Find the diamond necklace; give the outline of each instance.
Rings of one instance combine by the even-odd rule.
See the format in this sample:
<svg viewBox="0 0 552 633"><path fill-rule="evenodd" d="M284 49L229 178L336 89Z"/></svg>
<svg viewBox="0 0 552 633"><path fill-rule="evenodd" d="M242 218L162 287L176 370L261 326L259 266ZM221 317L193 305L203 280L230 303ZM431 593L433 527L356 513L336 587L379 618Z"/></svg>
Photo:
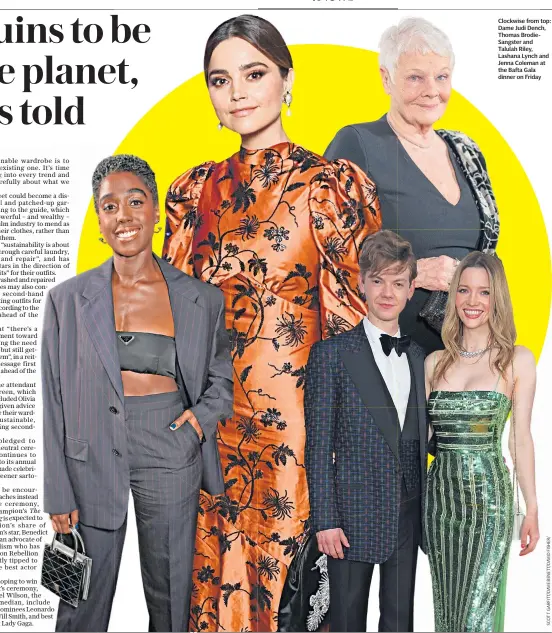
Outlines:
<svg viewBox="0 0 552 633"><path fill-rule="evenodd" d="M483 354L490 349L490 345L484 349L472 351L467 351L463 349L460 349L459 352L460 356L467 358L473 358Z"/></svg>

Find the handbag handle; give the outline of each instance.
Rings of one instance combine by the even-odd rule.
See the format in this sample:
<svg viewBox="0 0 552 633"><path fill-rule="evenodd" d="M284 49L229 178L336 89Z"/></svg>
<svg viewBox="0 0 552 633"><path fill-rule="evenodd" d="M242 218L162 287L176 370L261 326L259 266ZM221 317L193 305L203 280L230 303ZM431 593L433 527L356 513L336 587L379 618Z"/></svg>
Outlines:
<svg viewBox="0 0 552 633"><path fill-rule="evenodd" d="M73 561L75 563L78 552L78 545L80 544L82 550L82 554L86 556L86 552L83 539L76 529L72 526L70 526L70 530L73 537L74 547ZM54 548L54 544L60 534L61 533L54 532L51 547Z"/></svg>

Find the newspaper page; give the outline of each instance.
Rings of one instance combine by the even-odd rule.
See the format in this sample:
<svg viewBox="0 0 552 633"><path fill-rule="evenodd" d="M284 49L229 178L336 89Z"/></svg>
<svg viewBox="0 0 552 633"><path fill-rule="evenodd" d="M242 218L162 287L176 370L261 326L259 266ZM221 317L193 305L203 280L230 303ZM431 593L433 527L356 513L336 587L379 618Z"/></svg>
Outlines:
<svg viewBox="0 0 552 633"><path fill-rule="evenodd" d="M293 59L293 77L274 75L281 109L269 122L281 121L286 136L266 143L298 144L304 172L322 157L343 127L361 135L393 108L408 121L409 91L432 76L425 117L436 102L440 115L426 129L456 131L457 152L476 170L467 176L445 143L440 160L424 162L428 146L396 128L393 140L412 167L412 181L392 182L396 163L376 173L386 159L384 145L373 154L370 168L359 166L343 191L353 201L356 183L376 183L384 227L392 228L386 204L400 211L405 189L420 186L419 204L403 237L414 235L421 219L439 213L426 230L434 259L441 253L456 266L462 257L453 253L482 249L473 232L491 235L486 246L502 260L512 301L517 340L537 360L537 387L532 408L529 385L517 412L518 432L534 441L539 540L535 551L523 557L519 539L509 542L515 502L498 456L504 490L490 486L477 501L474 482L490 481L476 446L464 453L472 475L443 470L440 493L445 500L457 493L443 486L459 477L462 500L438 543L411 560L414 618L408 630L433 631L438 610L451 630L547 631L550 626L550 541L552 533L550 400L552 349L548 325L552 284L548 235L552 224L549 159L552 31L552 13L537 4L507 8L460 2L453 7L360 0L246 0L228 5L208 0L201 3L116 4L114 9L58 2L55 9L34 2L5 4L0 17L0 627L36 630L101 630L142 631L156 625L156 609L173 611L173 621L148 630L278 630L278 611L288 569L301 541L297 526L308 518L308 493L299 491L294 472L304 469L305 423L302 408L294 413L285 400L303 392L314 288L329 265L309 261L310 246L297 242L307 211L300 178L276 206L287 220L262 218L281 183L273 152L259 165L250 157L264 145L247 145L246 108L270 109L271 94L258 88L270 63L245 76L249 59L242 34L221 37L229 59L210 51L223 66L206 78L204 59L206 41L220 24L244 14L263 18L279 31ZM217 285L226 293L224 279L243 275L226 304L226 326L233 334L235 413L218 436L227 496L201 497L197 538L184 538L189 561L180 568L181 553L157 554L169 525L178 531L182 516L162 519L140 537L146 517L134 507L148 495L147 480L123 479L129 513L109 516L116 481L109 462L128 457L129 447L114 444L101 462L92 444L126 406L109 381L104 359L93 344L93 331L101 339L112 313L85 314L92 300L89 287L62 304L59 284L100 266L114 255L93 199L92 177L100 160L116 154L134 155L149 163L157 181L159 218L153 233L153 253L187 273L209 265L200 252L225 250ZM60 436L59 487L76 477L93 497L79 529L92 531L109 549L103 560L94 552L92 566L106 564L79 607L65 606L65 620L57 620L59 598L41 585L42 558L54 535L49 514L79 509L45 500L44 456L58 441L48 426L55 417ZM416 53L426 66L410 74L408 91L381 68L380 40L385 31L407 17L427 21L448 37L450 50L429 31L426 49ZM266 290L262 282L272 267L284 272L263 297L263 310L278 300L272 334L252 353L236 304ZM183 227L201 228L209 214L222 214L231 210L232 239L210 231L196 254L189 252ZM365 630L377 630L380 615L378 584L386 555L375 559ZM515 470L506 431L489 425L495 409L479 420L502 449L509 478ZM327 261L346 270L351 251L328 232ZM505 628L477 629L497 604L497 595L505 590ZM241 175L216 170L232 156L248 160L257 189ZM520 481L531 496L531 454L526 442L518 450ZM283 46L269 39L256 47L261 59L284 59ZM263 400L257 419L238 407L245 395ZM394 66L414 49L386 40ZM315 200L327 196L328 184L316 194L333 165L308 185ZM467 377L450 391L488 389ZM58 359L48 370L49 392L43 393L45 353ZM272 380L273 392L256 378L254 364ZM241 256L262 233L265 248ZM215 101L228 89L233 110ZM385 539L394 522L373 528ZM89 619L74 620L72 611L88 609ZM294 282L298 296L286 298L285 285ZM480 198L475 207L468 185L474 182ZM360 162L372 137L356 147ZM151 508L163 505L162 494L153 493ZM59 328L42 330L53 313ZM256 449L263 436L271 438L264 453ZM531 363L525 357L518 365L531 376ZM165 576L158 596L152 577ZM443 584L436 600L432 580ZM509 393L498 399L509 411ZM122 240L134 238L132 222ZM96 426L85 407L98 412ZM231 194L224 179L238 182ZM434 60L447 68L434 73ZM337 293L336 306L349 302ZM527 514L536 515L533 497ZM503 378L498 392L512 384ZM442 522L446 511L434 510ZM431 208L440 195L441 208Z"/></svg>

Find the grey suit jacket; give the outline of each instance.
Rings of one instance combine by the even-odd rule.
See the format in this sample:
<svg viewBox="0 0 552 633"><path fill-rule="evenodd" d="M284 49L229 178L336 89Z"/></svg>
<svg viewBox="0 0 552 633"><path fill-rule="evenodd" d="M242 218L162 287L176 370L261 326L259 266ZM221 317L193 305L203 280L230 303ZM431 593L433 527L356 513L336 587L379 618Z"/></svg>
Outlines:
<svg viewBox="0 0 552 633"><path fill-rule="evenodd" d="M106 529L116 529L122 525L127 512L130 483L126 447L124 396L116 342L111 281L113 262L111 258L100 266L70 279L51 289L46 300L41 355L44 445L44 511L51 514L68 513L77 508L84 524ZM202 446L204 475L202 485L212 494L223 493L224 485L216 437L218 419L231 416L233 399L233 378L229 339L225 326L224 297L218 288L190 277L154 255L167 284L173 316L179 368L187 398L207 440Z"/></svg>

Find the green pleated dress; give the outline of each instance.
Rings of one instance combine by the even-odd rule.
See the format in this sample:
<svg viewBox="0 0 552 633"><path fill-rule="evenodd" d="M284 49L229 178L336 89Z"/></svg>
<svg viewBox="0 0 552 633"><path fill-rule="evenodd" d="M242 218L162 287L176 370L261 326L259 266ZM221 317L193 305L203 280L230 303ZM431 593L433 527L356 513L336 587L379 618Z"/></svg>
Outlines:
<svg viewBox="0 0 552 633"><path fill-rule="evenodd" d="M438 390L431 393L428 402L429 412L437 442L437 455L428 472L424 519L433 589L436 631L461 632L503 631L507 563L511 542L513 522L513 488L501 453L501 439L512 401L505 395L496 391L471 391L455 392Z"/></svg>

